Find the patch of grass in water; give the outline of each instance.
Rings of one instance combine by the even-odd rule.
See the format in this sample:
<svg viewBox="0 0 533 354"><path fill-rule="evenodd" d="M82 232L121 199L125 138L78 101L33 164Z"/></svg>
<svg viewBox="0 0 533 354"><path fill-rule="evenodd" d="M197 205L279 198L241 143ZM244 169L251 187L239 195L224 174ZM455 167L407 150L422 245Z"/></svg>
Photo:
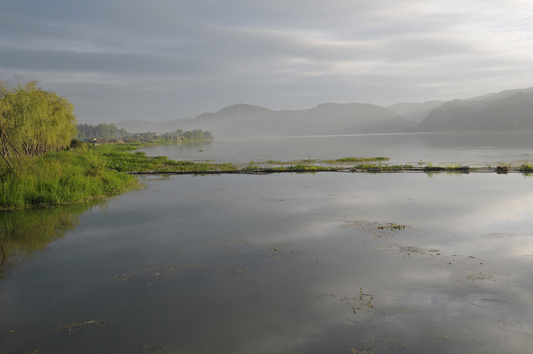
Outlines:
<svg viewBox="0 0 533 354"><path fill-rule="evenodd" d="M393 223L388 224L390 225L383 225L376 227L381 230L387 229L394 230L401 230L409 227L409 225L405 225Z"/></svg>
<svg viewBox="0 0 533 354"><path fill-rule="evenodd" d="M207 161L203 162L181 161L170 160L165 156L148 157L145 152L138 151L134 153L127 152L121 144L108 145L98 146L94 148L98 153L105 157L107 161L106 168L121 172L151 172L155 171L160 172L198 172L198 173L210 171L233 171L238 170L236 166L230 163L218 164Z"/></svg>
<svg viewBox="0 0 533 354"><path fill-rule="evenodd" d="M274 170L278 170L282 171L289 170L312 171L315 171L321 169L325 169L325 167L317 166L318 165L303 164L299 163L295 165L283 166L272 168Z"/></svg>
<svg viewBox="0 0 533 354"><path fill-rule="evenodd" d="M328 159L329 160L311 159L310 158L301 160L289 161L273 160L269 160L265 163L272 164L284 165L301 164L321 163L328 164L336 164L350 162L362 162L383 161L387 161L390 159L387 157L372 157L368 158L362 157L348 157L334 160Z"/></svg>
<svg viewBox="0 0 533 354"><path fill-rule="evenodd" d="M428 172L429 171L453 171L468 170L471 168L468 166L463 166L456 164L450 164L443 166L434 165L431 161L424 167L424 171Z"/></svg>
<svg viewBox="0 0 533 354"><path fill-rule="evenodd" d="M405 164L406 165L393 165L383 164L385 165L379 164L361 164L354 166L355 169L366 170L374 171L372 170L381 171L389 171L407 169L414 168L412 167L414 166Z"/></svg>
<svg viewBox="0 0 533 354"><path fill-rule="evenodd" d="M374 157L370 158L354 157L345 157L347 158L343 158L335 160L333 161L340 162L358 162L383 161L387 161L390 159L387 157ZM325 160L328 161L332 161L330 160Z"/></svg>
<svg viewBox="0 0 533 354"><path fill-rule="evenodd" d="M529 163L527 163L520 166L519 169L520 172L529 173L533 172L533 164Z"/></svg>
<svg viewBox="0 0 533 354"><path fill-rule="evenodd" d="M247 166L242 169L245 170L257 170L261 168L255 165L250 164L250 165Z"/></svg>

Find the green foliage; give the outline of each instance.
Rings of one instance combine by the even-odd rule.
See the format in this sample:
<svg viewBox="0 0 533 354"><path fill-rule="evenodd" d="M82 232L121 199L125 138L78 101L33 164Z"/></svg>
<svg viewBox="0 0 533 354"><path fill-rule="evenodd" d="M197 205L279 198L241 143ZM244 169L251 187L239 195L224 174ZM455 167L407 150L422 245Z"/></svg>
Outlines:
<svg viewBox="0 0 533 354"><path fill-rule="evenodd" d="M529 163L525 163L527 164L524 164L519 167L519 171L522 172L533 172L533 164Z"/></svg>
<svg viewBox="0 0 533 354"><path fill-rule="evenodd" d="M292 165L287 167L287 169L292 170L299 170L314 171L321 168L320 166L305 164L298 163L297 165Z"/></svg>
<svg viewBox="0 0 533 354"><path fill-rule="evenodd" d="M424 167L424 171L441 171L445 169L443 167L434 165L432 162L430 162Z"/></svg>
<svg viewBox="0 0 533 354"><path fill-rule="evenodd" d="M72 139L71 141L70 148L73 149L83 148L85 145L85 143L81 140L76 139Z"/></svg>
<svg viewBox="0 0 533 354"><path fill-rule="evenodd" d="M122 192L137 187L138 183L135 177L107 169L107 160L93 149L83 147L75 150L49 153L39 158L24 171L14 170L5 170L0 175L0 208L15 208L41 204L56 204L78 202L117 195Z"/></svg>
<svg viewBox="0 0 533 354"><path fill-rule="evenodd" d="M24 159L23 156L39 156L51 151L58 151L69 146L72 138L76 135L76 119L73 106L65 97L61 97L54 93L47 92L39 88L35 82L31 82L24 85L11 86L4 82L0 82L0 155L8 166L12 169L20 168Z"/></svg>
<svg viewBox="0 0 533 354"><path fill-rule="evenodd" d="M114 139L118 137L125 137L130 135L125 129L121 128L120 130L113 124L100 123L96 127L88 124L80 124L77 126L78 136L80 138L95 138L110 139Z"/></svg>
<svg viewBox="0 0 533 354"><path fill-rule="evenodd" d="M198 130L188 131L187 131L181 134L180 137L187 140L211 140L214 138L213 137L210 132L204 132L201 130L196 129Z"/></svg>
<svg viewBox="0 0 533 354"><path fill-rule="evenodd" d="M451 164L444 166L439 166L435 165L431 162L430 162L424 167L424 171L428 172L443 171L458 171L463 169L467 169L457 164Z"/></svg>
<svg viewBox="0 0 533 354"><path fill-rule="evenodd" d="M164 156L149 157L143 152L138 151L132 154L126 151L138 148L132 144L128 145L124 144L109 144L95 147L96 152L106 158L107 163L106 166L109 169L121 172L186 172L199 173L209 171L233 171L238 170L236 166L229 163L223 164L219 164L207 162L198 163L190 161L177 161L171 160Z"/></svg>

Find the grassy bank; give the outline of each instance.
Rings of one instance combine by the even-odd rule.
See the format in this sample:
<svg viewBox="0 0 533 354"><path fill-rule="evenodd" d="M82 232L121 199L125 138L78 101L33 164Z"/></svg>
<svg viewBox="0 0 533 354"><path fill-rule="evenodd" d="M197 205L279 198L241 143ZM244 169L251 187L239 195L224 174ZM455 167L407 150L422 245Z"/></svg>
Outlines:
<svg viewBox="0 0 533 354"><path fill-rule="evenodd" d="M200 173L208 171L233 171L238 170L236 166L230 163L220 164L205 162L179 161L170 160L166 156L148 157L144 152L138 151L133 153L128 151L135 150L145 145L137 143L132 143L128 144L115 144L101 145L94 148L95 152L99 155L105 158L107 169L119 172L183 172Z"/></svg>
<svg viewBox="0 0 533 354"><path fill-rule="evenodd" d="M149 144L143 143L127 143L123 144L107 144L94 147L82 144L76 148L58 152L49 153L39 157L25 157L21 159L16 169L11 169L4 163L0 162L0 209L21 208L38 205L49 204L53 205L82 202L114 196L139 187L137 178L124 172L179 172L200 173L208 171L234 171L238 168L231 164L218 164L206 162L176 161L171 160L164 156L149 157L143 152L130 152Z"/></svg>
<svg viewBox="0 0 533 354"><path fill-rule="evenodd" d="M374 173L408 171L423 171L427 173L446 172L479 171L479 169L456 165L439 166L429 163L424 167L414 167L410 165L396 165L382 164L389 159L385 157L362 158L351 157L334 160L304 160L285 162L274 160L258 163L252 161L246 166L237 166L230 163L219 164L210 162L177 161L171 160L164 156L149 157L143 152L136 150L149 144L135 142L133 143L107 144L96 146L79 144L74 148L59 152L51 152L39 157L25 157L19 159L16 168L12 169L0 160L0 209L22 208L37 205L49 204L54 205L84 202L110 197L140 187L137 178L127 173L189 173L193 174L216 173L261 173L294 172L343 171ZM526 164L514 170L525 173L532 173L533 165ZM500 173L501 166L494 171ZM506 167L505 173L511 169ZM494 170L490 168L482 170Z"/></svg>
<svg viewBox="0 0 533 354"><path fill-rule="evenodd" d="M126 191L138 188L138 182L135 177L114 171L107 168L107 159L99 153L93 149L84 147L65 151L49 153L37 158L27 157L20 163L21 167L11 171L6 165L0 165L0 208L4 209L25 207L42 204L57 204L81 202L113 196Z"/></svg>

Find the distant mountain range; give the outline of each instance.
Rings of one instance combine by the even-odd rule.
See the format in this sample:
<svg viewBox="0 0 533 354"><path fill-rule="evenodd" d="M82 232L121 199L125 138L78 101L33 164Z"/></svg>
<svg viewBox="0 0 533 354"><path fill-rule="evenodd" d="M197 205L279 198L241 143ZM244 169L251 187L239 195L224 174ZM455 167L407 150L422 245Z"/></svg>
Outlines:
<svg viewBox="0 0 533 354"><path fill-rule="evenodd" d="M162 133L175 131L180 128L184 131L198 129L210 131L215 138L322 135L408 132L437 132L499 130L533 130L533 88L508 90L462 100L458 99L446 102L437 100L423 103L399 103L386 108L375 105L355 103L343 104L325 103L309 109L274 111L263 107L243 104L238 104L226 107L215 113L205 113L193 118L178 119L164 122L148 122L135 120L127 121L116 124L117 128L123 128L132 133L145 132L155 132Z"/></svg>
<svg viewBox="0 0 533 354"><path fill-rule="evenodd" d="M414 130L421 132L472 131L486 131L533 130L533 88L521 90L509 90L494 94L490 94L465 100L454 100L443 103L440 107L434 109L428 114L426 118L417 125Z"/></svg>

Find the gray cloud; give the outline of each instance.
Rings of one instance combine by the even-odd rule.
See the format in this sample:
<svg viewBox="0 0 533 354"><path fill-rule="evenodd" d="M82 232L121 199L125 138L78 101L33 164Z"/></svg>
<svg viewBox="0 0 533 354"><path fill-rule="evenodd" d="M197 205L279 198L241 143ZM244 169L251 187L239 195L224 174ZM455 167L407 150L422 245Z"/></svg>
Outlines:
<svg viewBox="0 0 533 354"><path fill-rule="evenodd" d="M126 119L165 120L195 115L239 102L263 105L275 109L293 109L310 107L323 102L368 102L385 105L403 101L418 101L466 97L493 91L531 86L533 54L532 21L533 5L521 0L484 2L480 0L458 1L429 0L325 1L311 0L303 4L297 1L205 0L160 0L148 3L140 0L83 2L60 0L44 3L19 1L4 1L0 13L0 78L6 80L14 74L25 74L39 79L44 88L54 90L72 99L81 122L118 121Z"/></svg>

